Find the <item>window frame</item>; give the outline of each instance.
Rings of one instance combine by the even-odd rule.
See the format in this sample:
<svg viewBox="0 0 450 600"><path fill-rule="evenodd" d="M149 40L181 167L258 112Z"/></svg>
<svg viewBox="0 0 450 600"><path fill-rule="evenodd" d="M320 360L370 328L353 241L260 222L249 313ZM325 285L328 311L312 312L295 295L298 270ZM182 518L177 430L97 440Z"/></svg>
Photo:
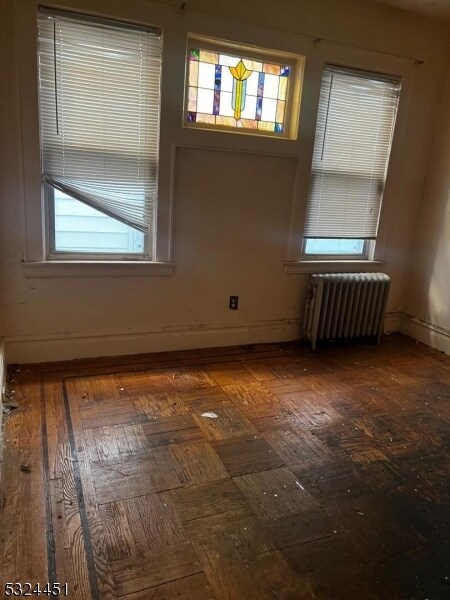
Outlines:
<svg viewBox="0 0 450 600"><path fill-rule="evenodd" d="M298 165L285 265L285 274L366 270L378 269L386 264L391 210L395 202L401 182L401 175L405 173L402 157L402 140L407 136L408 122L408 113L413 94L416 66L411 59L370 51L357 51L353 48L320 42L317 46L317 56L311 61L308 54L308 70L309 102L314 108L308 115L311 121L306 128L305 153ZM370 243L367 258L359 257L350 259L348 255L340 255L327 258L322 255L304 255L304 228L312 167L315 137L323 70L327 64L337 64L345 68L390 75L401 78L401 92L392 140L389 164L387 171L376 239Z"/></svg>
<svg viewBox="0 0 450 600"><path fill-rule="evenodd" d="M377 71L357 68L340 65L333 61L326 61L323 65L320 88L320 96L322 92L323 75L328 68L333 68L342 69L351 73L360 73L361 77L368 76L376 78L378 76L380 80L394 80L398 82L400 86L397 106L395 116L394 125L391 137L391 142L388 153L384 179L377 179L377 184L380 191L380 205L377 228L377 235L383 205L385 184L389 170L393 141L397 123L398 107L400 102L402 77ZM310 260L314 261L323 260L329 261L356 260L373 260L377 238L356 238L364 241L363 252L355 254L339 253L323 254L306 253L306 244L308 239L303 232L302 243L301 260L306 261ZM308 207L310 190L313 179L317 176L317 172L313 169L313 158L310 173L308 195L306 199L305 216ZM313 155L315 146L317 129L317 119L316 117L313 151ZM317 116L320 108L320 101L318 101L317 112ZM352 172L347 174L351 176Z"/></svg>
<svg viewBox="0 0 450 600"><path fill-rule="evenodd" d="M159 194L159 177L157 177L157 197L152 217L153 223L149 224L152 237L148 232L144 232L144 247L142 253L96 252L86 252L64 251L56 250L55 241L56 234L55 221L54 188L42 180L42 166L41 169L41 190L42 206L44 214L43 223L44 258L48 261L71 261L76 260L92 262L101 261L115 262L128 261L141 261L154 262L157 231L156 216L158 212ZM122 19L109 16L103 16L88 14L75 8L68 10L56 8L54 9L39 5L38 11L36 15L36 41L37 59L39 50L38 41L38 19L41 12L53 13L68 17L79 18L79 22L111 24L131 30L157 29L160 33L161 56L163 43L163 31L161 27L153 25L132 23ZM39 68L36 62L36 81L38 101L38 118L39 138L41 141L40 132L40 114L41 108L39 88ZM161 89L162 79L162 61L159 75L160 85L159 134L161 130L161 123L162 93ZM161 142L159 139L157 172L158 174L161 149ZM40 153L40 165L42 165L42 141L39 145Z"/></svg>
<svg viewBox="0 0 450 600"><path fill-rule="evenodd" d="M154 227L153 236L149 236L146 255L93 254L51 253L49 243L48 202L46 188L42 179L39 106L38 41L38 12L42 4L37 0L14 4L14 16L17 32L18 95L21 106L21 144L23 153L21 187L21 218L23 225L22 271L25 277L49 277L90 275L109 276L167 276L173 274L174 266L172 259L172 218L174 187L173 168L175 152L173 127L164 124L173 122L173 107L161 102L160 115L159 158L157 174L158 199L154 214ZM77 0L62 7L53 5L48 8L63 8L66 13L73 13L108 21L118 21L132 28L134 24L139 27L158 28L161 32L161 44L163 49L165 41L165 28L170 20L163 9L155 11L154 20L149 22L147 11L132 11L129 6L117 6L114 11L106 10L102 14L100 6L94 14L90 8ZM179 61L168 53L162 54L161 73L176 70ZM161 99L169 83L161 77Z"/></svg>
<svg viewBox="0 0 450 600"><path fill-rule="evenodd" d="M204 130L262 137L269 137L274 139L297 140L299 133L299 124L305 66L305 55L296 54L258 47L257 48L214 38L188 33L186 47L182 127L194 130ZM276 64L284 64L290 67L291 72L289 79L288 92L286 98L284 129L283 133L279 133L261 130L256 130L204 123L190 123L187 118L188 112L188 104L190 53L191 49L209 50L213 52L236 55L262 62L272 62Z"/></svg>

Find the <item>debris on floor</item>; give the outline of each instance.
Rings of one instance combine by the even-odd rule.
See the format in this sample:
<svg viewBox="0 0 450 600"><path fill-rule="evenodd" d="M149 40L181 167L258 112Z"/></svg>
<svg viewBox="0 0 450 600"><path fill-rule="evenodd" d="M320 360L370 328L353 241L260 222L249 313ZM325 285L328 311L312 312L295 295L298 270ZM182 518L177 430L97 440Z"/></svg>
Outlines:
<svg viewBox="0 0 450 600"><path fill-rule="evenodd" d="M3 399L2 410L4 414L10 414L11 411L19 408L19 404L14 398L14 394L8 391L4 391Z"/></svg>
<svg viewBox="0 0 450 600"><path fill-rule="evenodd" d="M218 418L218 415L216 413L212 412L206 412L201 414L201 416L205 418L216 419Z"/></svg>

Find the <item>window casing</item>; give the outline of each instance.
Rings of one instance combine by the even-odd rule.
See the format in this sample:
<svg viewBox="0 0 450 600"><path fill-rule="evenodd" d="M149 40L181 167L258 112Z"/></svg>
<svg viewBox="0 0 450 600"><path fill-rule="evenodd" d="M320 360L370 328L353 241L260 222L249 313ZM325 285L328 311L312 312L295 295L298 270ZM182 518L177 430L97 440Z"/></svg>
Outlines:
<svg viewBox="0 0 450 600"><path fill-rule="evenodd" d="M296 139L297 135L304 64L304 56L251 48L192 35L188 40L186 63L186 78L183 125L189 127L292 139Z"/></svg>
<svg viewBox="0 0 450 600"><path fill-rule="evenodd" d="M47 258L60 260L77 258L99 260L152 260L154 255L159 141L161 42L159 30L88 17L72 13L41 9L39 15L39 86L42 169L46 214L46 232ZM70 199L73 210L80 213L78 204L84 205L83 215L59 215L63 198ZM124 245L124 237L130 238L130 243ZM76 230L83 226L77 239Z"/></svg>
<svg viewBox="0 0 450 600"><path fill-rule="evenodd" d="M327 65L323 73L318 114L308 201L305 223L302 257L307 260L358 260L371 259L373 254L397 110L400 88L400 79L358 70ZM354 244L339 244L339 240L355 240Z"/></svg>

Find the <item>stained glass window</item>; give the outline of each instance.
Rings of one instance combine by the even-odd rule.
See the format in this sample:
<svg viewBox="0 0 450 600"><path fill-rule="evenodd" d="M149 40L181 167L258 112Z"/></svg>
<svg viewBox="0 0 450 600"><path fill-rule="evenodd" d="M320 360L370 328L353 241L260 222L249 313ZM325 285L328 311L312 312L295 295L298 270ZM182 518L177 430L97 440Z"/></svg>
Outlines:
<svg viewBox="0 0 450 600"><path fill-rule="evenodd" d="M188 55L188 73L186 107L186 120L189 125L217 126L224 128L240 128L262 133L284 134L286 130L287 102L292 69L290 65L256 60L237 55L194 48L190 48Z"/></svg>

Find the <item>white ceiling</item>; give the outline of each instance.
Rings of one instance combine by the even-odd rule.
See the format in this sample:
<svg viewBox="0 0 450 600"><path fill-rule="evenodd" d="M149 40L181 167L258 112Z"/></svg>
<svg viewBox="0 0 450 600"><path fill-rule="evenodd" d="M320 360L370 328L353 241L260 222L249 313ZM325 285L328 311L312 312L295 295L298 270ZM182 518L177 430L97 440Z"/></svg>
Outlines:
<svg viewBox="0 0 450 600"><path fill-rule="evenodd" d="M377 2L422 14L427 16L450 20L450 0L376 0Z"/></svg>

